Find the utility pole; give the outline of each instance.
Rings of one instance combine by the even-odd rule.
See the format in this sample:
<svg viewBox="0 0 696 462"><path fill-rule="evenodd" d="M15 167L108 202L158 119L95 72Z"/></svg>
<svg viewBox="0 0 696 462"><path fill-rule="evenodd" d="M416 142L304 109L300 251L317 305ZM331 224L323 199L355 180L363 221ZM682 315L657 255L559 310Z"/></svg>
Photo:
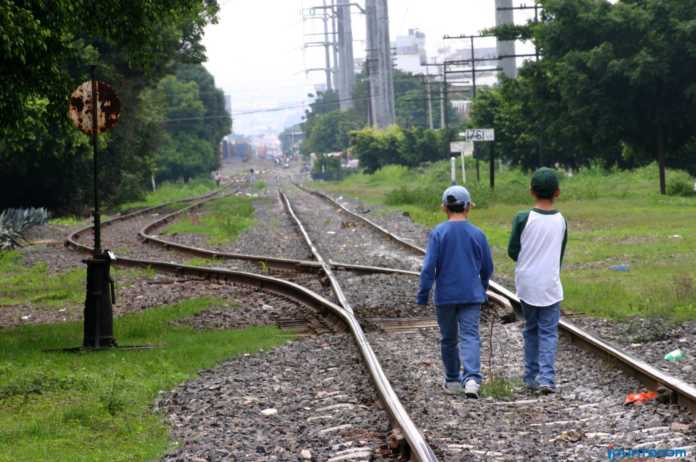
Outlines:
<svg viewBox="0 0 696 462"><path fill-rule="evenodd" d="M375 64L374 72L370 72L370 102L373 118L373 125L378 128L383 128L395 123L395 111L393 77L393 68L389 35L389 21L387 0L366 0L367 30L367 60L373 59Z"/></svg>
<svg viewBox="0 0 696 462"><path fill-rule="evenodd" d="M517 69L515 55L515 41L506 41L496 40L497 44L497 50L498 56L510 56L501 60L501 66L505 75L509 78L515 78L517 75ZM496 14L496 26L500 26L514 23L514 18L512 6L512 0L495 0Z"/></svg>
<svg viewBox="0 0 696 462"><path fill-rule="evenodd" d="M338 0L336 15L338 23L337 26L337 35L339 56L338 71L339 78L338 80L339 84L338 88L340 105L341 110L347 110L352 108L354 104L352 99L353 93L355 76L352 27L351 10L351 5L350 0Z"/></svg>
<svg viewBox="0 0 696 462"><path fill-rule="evenodd" d="M447 79L446 66L442 69L444 69L443 76L442 89L441 112L442 128L448 128L448 114L447 107L449 103L448 100L448 86Z"/></svg>
<svg viewBox="0 0 696 462"><path fill-rule="evenodd" d="M432 93L430 77L429 72L426 76L426 91L427 103L428 121L428 125L430 129L434 129L433 116L432 97Z"/></svg>
<svg viewBox="0 0 696 462"><path fill-rule="evenodd" d="M325 61L326 65L325 70L327 91L331 91L333 89L332 84L332 79L331 62L330 55L331 43L329 40L328 22L329 18L327 7L326 0L323 0L323 6L324 8L322 18L323 21L324 35Z"/></svg>

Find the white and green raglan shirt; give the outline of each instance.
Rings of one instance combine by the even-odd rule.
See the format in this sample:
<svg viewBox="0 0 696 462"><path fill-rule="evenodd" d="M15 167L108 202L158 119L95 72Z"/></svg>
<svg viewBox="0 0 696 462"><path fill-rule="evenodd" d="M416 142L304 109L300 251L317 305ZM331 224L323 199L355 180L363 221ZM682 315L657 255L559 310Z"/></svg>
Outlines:
<svg viewBox="0 0 696 462"><path fill-rule="evenodd" d="M517 214L513 221L512 232L508 247L508 255L517 262L515 273L515 280L517 296L528 305L540 307L550 306L563 300L563 289L560 278L560 270L567 240L567 222L560 212L553 210L533 209Z"/></svg>

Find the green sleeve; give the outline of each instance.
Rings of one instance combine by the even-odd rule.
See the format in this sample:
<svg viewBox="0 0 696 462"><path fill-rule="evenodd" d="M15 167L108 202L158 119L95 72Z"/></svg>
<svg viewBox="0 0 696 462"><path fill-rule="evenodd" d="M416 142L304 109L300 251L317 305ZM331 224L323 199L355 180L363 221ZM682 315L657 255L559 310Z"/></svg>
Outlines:
<svg viewBox="0 0 696 462"><path fill-rule="evenodd" d="M518 213L513 220L512 225L512 230L508 246L508 256L515 261L517 261L521 248L521 236L529 217L529 211Z"/></svg>
<svg viewBox="0 0 696 462"><path fill-rule="evenodd" d="M568 230L567 219L566 221L564 217L565 226L564 239L563 237L561 252L561 266L563 263L563 261L567 242L568 238Z"/></svg>

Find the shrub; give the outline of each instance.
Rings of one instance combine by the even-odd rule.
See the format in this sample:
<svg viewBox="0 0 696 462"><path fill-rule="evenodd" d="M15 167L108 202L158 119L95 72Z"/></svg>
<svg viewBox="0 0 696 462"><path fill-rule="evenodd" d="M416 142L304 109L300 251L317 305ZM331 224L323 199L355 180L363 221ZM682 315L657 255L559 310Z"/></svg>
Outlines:
<svg viewBox="0 0 696 462"><path fill-rule="evenodd" d="M694 188L695 186L694 178L690 177L686 172L680 171L675 171L668 177L667 184L667 194L673 196L691 196L695 194Z"/></svg>

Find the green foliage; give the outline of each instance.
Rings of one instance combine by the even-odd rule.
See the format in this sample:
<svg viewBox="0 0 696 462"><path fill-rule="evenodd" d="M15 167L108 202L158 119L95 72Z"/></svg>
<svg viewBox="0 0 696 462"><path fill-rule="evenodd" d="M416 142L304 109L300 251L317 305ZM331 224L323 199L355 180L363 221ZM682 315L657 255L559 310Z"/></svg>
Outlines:
<svg viewBox="0 0 696 462"><path fill-rule="evenodd" d="M350 146L350 132L359 128L363 125L354 111L333 111L327 113L319 114L308 119L304 126L306 137L302 145L302 152L306 154L313 153L319 153L319 154L342 151Z"/></svg>
<svg viewBox="0 0 696 462"><path fill-rule="evenodd" d="M165 203L177 201L184 199L203 195L217 189L215 182L207 178L199 178L186 182L181 181L175 182L167 182L163 183L153 192L148 192L143 200L122 204L118 207L118 211L125 212L137 209L151 207Z"/></svg>
<svg viewBox="0 0 696 462"><path fill-rule="evenodd" d="M179 303L115 319L115 334L123 344L156 346L149 350L118 350L95 353L48 353L44 350L81 344L82 324L78 322L30 326L4 330L0 340L0 436L0 460L107 460L122 461L159 459L170 446L169 433L164 417L152 410L152 405L158 394L196 376L197 372L229 358L282 344L289 338L274 327L255 327L242 330L219 330L203 331L184 326L175 322L211 308L234 309L223 301L212 299L193 299Z"/></svg>
<svg viewBox="0 0 696 462"><path fill-rule="evenodd" d="M409 129L403 129L396 126L392 126L384 130L379 130L368 128L352 133L352 149L354 154L360 161L361 166L366 172L371 173L387 165L396 165L415 166L421 163L442 159L449 156L449 142L453 133L446 131L415 128Z"/></svg>
<svg viewBox="0 0 696 462"><path fill-rule="evenodd" d="M95 63L98 78L111 83L120 99L122 110L119 122L112 131L100 137L101 167L100 189L107 205L141 197L155 167L153 156L163 141L162 115L140 97L143 90L155 84L179 63L199 63L205 59L204 50L200 42L205 25L214 20L219 6L216 1L182 0L138 2L116 1L101 4L93 11L91 2L59 0L50 2L19 2L11 0L0 5L0 65L3 84L0 91L0 207L44 206L54 211L81 214L91 200L92 153L88 137L77 131L65 116L69 96L76 86L89 78L89 65Z"/></svg>
<svg viewBox="0 0 696 462"><path fill-rule="evenodd" d="M344 172L341 165L341 159L336 157L331 157L321 154L316 157L311 174L312 179L319 179L329 181L340 181L344 176Z"/></svg>
<svg viewBox="0 0 696 462"><path fill-rule="evenodd" d="M569 0L544 0L541 22L523 27L532 32L534 43L544 52L542 61L526 63L515 80L505 80L491 92L481 92L474 104L473 117L476 124L496 127L496 144L500 155L525 169L557 164L575 169L600 161L606 166L635 167L657 160L663 164L696 171L693 142L696 131L696 92L692 76L696 70L695 33L692 18L696 16L696 3L677 0L627 0L618 2Z"/></svg>
<svg viewBox="0 0 696 462"><path fill-rule="evenodd" d="M226 244L232 242L246 229L254 224L254 210L251 199L247 197L231 196L215 200L205 205L202 215L189 216L166 227L162 233L168 234L181 233L201 234L206 235L210 244Z"/></svg>
<svg viewBox="0 0 696 462"><path fill-rule="evenodd" d="M677 174L671 174L667 182L667 194L674 196L693 196L696 192L695 190L696 180L685 172L680 172Z"/></svg>

